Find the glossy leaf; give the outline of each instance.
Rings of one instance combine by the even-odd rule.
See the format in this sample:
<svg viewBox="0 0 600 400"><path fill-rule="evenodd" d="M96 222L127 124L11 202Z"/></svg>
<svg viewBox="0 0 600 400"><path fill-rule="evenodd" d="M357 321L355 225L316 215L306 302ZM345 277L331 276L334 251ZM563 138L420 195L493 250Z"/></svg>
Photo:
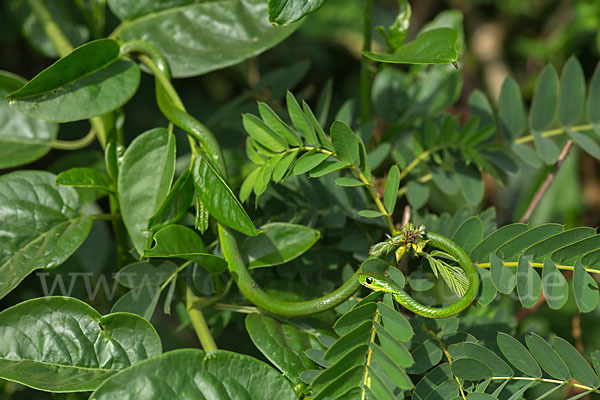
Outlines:
<svg viewBox="0 0 600 400"><path fill-rule="evenodd" d="M554 122L556 118L558 102L558 90L559 82L557 73L553 66L549 65L543 69L538 82L532 104L530 115L530 126L533 131L542 131L550 127Z"/></svg>
<svg viewBox="0 0 600 400"><path fill-rule="evenodd" d="M78 196L74 189L66 187L55 187L55 175L40 171L18 171L0 176L0 225L2 229L0 236L0 275L2 279L0 286L0 299L18 285L25 277L38 268L50 269L63 263L84 242L93 224L89 216L81 215Z"/></svg>
<svg viewBox="0 0 600 400"><path fill-rule="evenodd" d="M526 117L520 90L518 84L513 78L509 76L504 81L500 92L499 109L499 120L502 132L504 136L507 140L512 140L520 136L526 130Z"/></svg>
<svg viewBox="0 0 600 400"><path fill-rule="evenodd" d="M301 255L314 245L320 237L320 231L301 225L286 223L270 223L260 227L261 231L266 231L258 236L249 238L244 241L240 250L243 256L247 259L249 268L254 268L272 266L282 264L292 260Z"/></svg>
<svg viewBox="0 0 600 400"><path fill-rule="evenodd" d="M543 288L546 301L548 305L551 309L561 309L567 300L569 291L567 282L562 273L558 270L553 262L549 259L544 259L543 276Z"/></svg>
<svg viewBox="0 0 600 400"><path fill-rule="evenodd" d="M248 315L245 320L246 328L251 339L254 344L269 361L274 365L295 384L300 383L300 375L304 370L317 368L317 365L308 358L303 352L312 344L308 334L292 325L285 323L281 323L271 317L260 314L254 313Z"/></svg>
<svg viewBox="0 0 600 400"><path fill-rule="evenodd" d="M141 254L149 243L148 221L157 211L167 195L174 174L175 164L175 140L173 135L163 128L156 128L145 132L135 138L125 152L119 173L118 186L120 205L124 223L137 251ZM144 179L150 175L153 179Z"/></svg>
<svg viewBox="0 0 600 400"><path fill-rule="evenodd" d="M541 337L533 332L525 336L526 344L530 351L544 371L553 377L565 381L570 380L571 376L567 367L563 361L553 349L552 346Z"/></svg>
<svg viewBox="0 0 600 400"><path fill-rule="evenodd" d="M194 166L194 182L198 196L211 215L218 221L224 225L250 236L256 236L257 232L253 223L241 204L227 184L215 169L201 157L197 157Z"/></svg>
<svg viewBox="0 0 600 400"><path fill-rule="evenodd" d="M523 307L529 308L534 306L537 302L541 294L542 286L542 282L540 276L530 264L528 260L524 257L520 257L518 262L517 273L517 292L519 296L519 299Z"/></svg>
<svg viewBox="0 0 600 400"><path fill-rule="evenodd" d="M242 399L265 400L279 399L284 400L297 398L289 382L270 366L249 356L219 350L208 354L201 350L185 349L172 351L137 364L117 374L105 382L90 396L90 400L106 400L110 399L133 400L147 400L172 397L173 393L183 393L190 398L212 398L226 400Z"/></svg>
<svg viewBox="0 0 600 400"><path fill-rule="evenodd" d="M600 386L600 381L598 377L582 355L568 342L561 338L555 337L553 345L554 349L566 364L573 378L580 383L592 387L596 387Z"/></svg>
<svg viewBox="0 0 600 400"><path fill-rule="evenodd" d="M356 163L359 158L359 154L358 139L354 132L344 123L340 121L336 121L331 125L330 134L334 148L340 159L349 163Z"/></svg>
<svg viewBox="0 0 600 400"><path fill-rule="evenodd" d="M570 126L576 124L582 115L584 110L586 90L586 85L583 70L577 58L571 57L564 66L562 73L560 85L559 120L562 126Z"/></svg>
<svg viewBox="0 0 600 400"><path fill-rule="evenodd" d="M198 234L188 227L181 225L168 225L158 231L154 234L155 245L149 249L144 251L143 257L170 258L181 258L195 262L202 266L210 272L215 273L223 272L226 268L226 264L225 260L212 254L208 253L204 244Z"/></svg>
<svg viewBox="0 0 600 400"><path fill-rule="evenodd" d="M393 54L387 53L375 53L368 51L363 52L363 55L372 60L387 63L424 64L443 64L455 62L458 56L456 49L457 33L454 29L446 28L438 28L421 33L416 39L399 47Z"/></svg>
<svg viewBox="0 0 600 400"><path fill-rule="evenodd" d="M156 213L148 221L148 231L155 231L162 227L176 222L183 217L190 207L193 201L194 193L195 193L192 174L190 170L186 170L176 181L161 205Z"/></svg>
<svg viewBox="0 0 600 400"><path fill-rule="evenodd" d="M497 335L497 343L502 353L510 363L526 375L534 377L542 377L542 372L538 364L525 347L517 340L511 336L501 332Z"/></svg>
<svg viewBox="0 0 600 400"><path fill-rule="evenodd" d="M598 291L598 284L585 269L581 262L577 261L574 266L573 283L573 292L577 306L581 313L586 313L595 310L598 305L600 298Z"/></svg>
<svg viewBox="0 0 600 400"><path fill-rule="evenodd" d="M160 287L154 284L146 284L132 289L117 300L111 309L111 313L120 312L135 314L149 321L150 321L158 303L161 292Z"/></svg>
<svg viewBox="0 0 600 400"><path fill-rule="evenodd" d="M302 0L268 0L269 10L269 21L276 26L283 26L296 21L313 12L320 8L325 0L304 1Z"/></svg>
<svg viewBox="0 0 600 400"><path fill-rule="evenodd" d="M109 178L105 175L95 169L83 167L72 168L59 174L56 179L56 184L61 185L75 187L100 189L109 192L113 192Z"/></svg>
<svg viewBox="0 0 600 400"><path fill-rule="evenodd" d="M154 46L166 57L174 77L186 77L195 76L236 64L262 52L280 42L292 33L300 24L296 24L282 28L273 28L267 20L267 2L260 0L224 0L209 2L193 2L187 1L165 2L158 0L151 0L140 2L136 0L111 0L107 2L111 9L122 22L116 32L118 39L123 41L142 40L148 42Z"/></svg>
<svg viewBox="0 0 600 400"><path fill-rule="evenodd" d="M39 159L50 151L50 144L56 139L58 131L58 125L48 122L28 117L11 109L6 101L0 101L0 169L24 165ZM19 76L0 70L0 98L4 98L9 93L21 88L26 81Z"/></svg>
<svg viewBox="0 0 600 400"><path fill-rule="evenodd" d="M285 140L277 133L270 128L257 117L251 114L244 114L242 119L244 128L249 135L259 143L271 151L276 152L281 152L287 149Z"/></svg>
<svg viewBox="0 0 600 400"><path fill-rule="evenodd" d="M57 392L88 391L94 390L106 379L119 370L130 366L146 358L158 355L162 352L160 339L153 327L142 318L129 314L111 314L103 316L86 304L74 298L58 297L49 297L30 300L7 309L0 313L0 377L42 390Z"/></svg>
<svg viewBox="0 0 600 400"><path fill-rule="evenodd" d="M120 46L117 41L110 39L100 39L82 45L41 72L24 86L7 97L10 107L26 114L32 117L57 122L64 122L80 120L103 114L118 108L129 100L137 90L140 78L140 68L132 61L120 55Z"/></svg>

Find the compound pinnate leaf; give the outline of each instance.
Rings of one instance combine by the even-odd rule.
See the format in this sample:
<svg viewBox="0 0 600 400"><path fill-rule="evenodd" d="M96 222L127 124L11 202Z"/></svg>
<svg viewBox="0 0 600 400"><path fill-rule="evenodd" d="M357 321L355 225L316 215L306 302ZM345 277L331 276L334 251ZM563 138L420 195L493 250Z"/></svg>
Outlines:
<svg viewBox="0 0 600 400"><path fill-rule="evenodd" d="M490 368L494 376L513 376L513 372L509 365L505 362L493 352L482 346L476 343L465 342L463 345L464 352L469 357L478 360Z"/></svg>
<svg viewBox="0 0 600 400"><path fill-rule="evenodd" d="M452 371L458 378L470 381L477 381L492 377L492 371L483 363L475 359L471 358L462 358L454 361L451 365Z"/></svg>
<svg viewBox="0 0 600 400"><path fill-rule="evenodd" d="M28 117L21 113L12 111L6 101L0 101L0 168L8 168L27 164L36 160L48 153L52 141L56 138L58 131L58 125L56 124ZM0 98L4 98L8 93L17 90L27 82L19 76L0 70Z"/></svg>
<svg viewBox="0 0 600 400"><path fill-rule="evenodd" d="M251 114L243 114L243 125L245 129L251 137L271 151L276 152L282 152L287 148L285 140L276 132L269 127L257 117Z"/></svg>
<svg viewBox="0 0 600 400"><path fill-rule="evenodd" d="M156 128L145 132L135 138L128 147L124 154L118 178L118 188L121 211L124 223L137 251L141 254L148 245L150 235L147 229L149 219L154 216L166 197L174 174L175 164L175 137L163 128Z"/></svg>
<svg viewBox="0 0 600 400"><path fill-rule="evenodd" d="M242 254L248 261L248 267L253 268L264 267L282 264L292 260L301 255L314 245L320 237L319 231L306 226L287 223L270 223L260 227L260 229L265 232L255 237L247 238L242 245L240 250Z"/></svg>
<svg viewBox="0 0 600 400"><path fill-rule="evenodd" d="M107 400L111 399L132 400L154 400L172 398L174 393L185 393L187 398L197 399L210 398L225 400L249 399L258 400L270 400L274 399L289 400L297 398L288 380L267 364L248 356L220 350L208 354L201 350L185 349L174 351L143 361L117 374L106 381L90 396L90 400Z"/></svg>
<svg viewBox="0 0 600 400"><path fill-rule="evenodd" d="M177 258L181 258L195 262L205 268L210 272L217 273L223 272L226 268L226 261L222 258L208 253L201 239L197 233L188 227L181 225L167 225L155 233L154 237L155 245L143 253L143 257Z"/></svg>
<svg viewBox="0 0 600 400"><path fill-rule="evenodd" d="M566 381L570 379L571 375L567 367L563 361L553 349L551 345L538 335L534 333L530 333L524 337L527 345L527 346L543 370L554 378Z"/></svg>
<svg viewBox="0 0 600 400"><path fill-rule="evenodd" d="M144 359L158 355L162 352L160 339L153 327L145 320L137 316L119 313L102 316L95 310L86 304L74 298L58 297L32 299L0 312L0 377L38 389L56 392L89 391L96 389L103 381L119 370L130 366Z"/></svg>
<svg viewBox="0 0 600 400"><path fill-rule="evenodd" d="M471 259L475 262L488 262L491 255L503 244L514 238L514 237L527 230L527 224L512 224L510 225L506 225L491 233L481 242L474 248L471 254Z"/></svg>
<svg viewBox="0 0 600 400"><path fill-rule="evenodd" d="M416 39L399 47L393 54L387 53L375 53L368 51L363 52L363 55L372 60L387 63L424 64L445 64L457 61L458 54L456 49L457 33L454 29L446 28L438 28L421 33Z"/></svg>
<svg viewBox="0 0 600 400"><path fill-rule="evenodd" d="M140 74L139 67L132 61L120 55L120 46L117 41L110 39L100 39L82 45L40 73L20 89L7 96L10 107L33 117L54 122L64 122L80 120L103 114L121 106L131 98L139 86Z"/></svg>
<svg viewBox="0 0 600 400"><path fill-rule="evenodd" d="M87 236L92 225L91 217L80 214L79 199L74 189L66 187L55 187L56 175L41 171L19 171L0 176L0 225L2 229L0 236L0 275L2 279L0 285L0 299L13 289L28 275L37 268L53 268L63 263L83 242Z"/></svg>
<svg viewBox="0 0 600 400"><path fill-rule="evenodd" d="M556 250L594 235L596 234L596 230L594 228L584 227L577 227L557 234L528 248L523 255L535 261L543 261L545 257L549 256Z"/></svg>
<svg viewBox="0 0 600 400"><path fill-rule="evenodd" d="M194 166L194 182L198 195L209 212L215 219L224 225L250 236L257 236L257 231L253 223L241 204L225 181L214 168L211 164L206 161L201 156L196 159Z"/></svg>
<svg viewBox="0 0 600 400"><path fill-rule="evenodd" d="M563 225L557 224L544 224L535 227L515 237L515 238L499 247L496 253L503 261L516 261L519 255L523 253L524 250L542 241L559 233L563 232L564 228Z"/></svg>
<svg viewBox="0 0 600 400"><path fill-rule="evenodd" d="M600 381L598 377L582 355L568 342L562 338L556 337L553 344L554 349L565 363L571 373L571 376L580 383L592 387L596 387L600 386Z"/></svg>
<svg viewBox="0 0 600 400"><path fill-rule="evenodd" d="M299 27L299 23L283 28L275 28L267 21L267 2L260 0L223 0L207 2L149 0L141 2L137 0L111 0L108 7L123 21L116 32L120 41L143 40L155 46L167 59L174 77L187 77L199 75L235 64L260 53L283 40Z"/></svg>
<svg viewBox="0 0 600 400"><path fill-rule="evenodd" d="M502 353L510 363L526 375L534 377L542 377L542 372L538 364L525 347L517 340L511 336L502 332L500 332L497 337L497 343Z"/></svg>

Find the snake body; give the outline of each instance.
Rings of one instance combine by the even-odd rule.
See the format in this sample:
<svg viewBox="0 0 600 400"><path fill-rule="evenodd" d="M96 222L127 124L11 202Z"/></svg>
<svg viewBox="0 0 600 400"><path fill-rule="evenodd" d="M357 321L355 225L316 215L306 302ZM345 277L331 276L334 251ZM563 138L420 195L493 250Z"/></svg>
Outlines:
<svg viewBox="0 0 600 400"><path fill-rule="evenodd" d="M361 284L373 290L381 291L391 293L396 301L401 305L416 314L429 318L445 318L456 314L468 307L473 301L477 295L479 287L480 281L479 275L474 265L466 253L455 243L444 236L431 232L427 234L428 244L446 252L452 256L457 260L459 265L464 271L469 282L469 286L463 297L451 305L444 307L431 307L421 304L413 298L389 278L376 273L360 273L358 279Z"/></svg>

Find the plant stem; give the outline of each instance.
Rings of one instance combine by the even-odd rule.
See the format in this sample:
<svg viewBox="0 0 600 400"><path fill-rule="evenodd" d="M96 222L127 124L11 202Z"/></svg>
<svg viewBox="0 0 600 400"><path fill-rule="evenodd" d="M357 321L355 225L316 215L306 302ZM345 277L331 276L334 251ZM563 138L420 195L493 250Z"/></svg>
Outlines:
<svg viewBox="0 0 600 400"><path fill-rule="evenodd" d="M92 214L90 216L93 221L110 221L119 220L122 218L121 214Z"/></svg>
<svg viewBox="0 0 600 400"><path fill-rule="evenodd" d="M534 195L531 202L528 207L526 211L519 222L522 223L527 223L535 210L541 201L543 197L547 190L550 186L558 172L564 161L568 155L573 143L571 140L568 140L564 146L560 154L556 163L553 168L547 176L542 184L538 189Z"/></svg>
<svg viewBox="0 0 600 400"><path fill-rule="evenodd" d="M371 61L363 55L361 58L360 83L360 107L361 123L364 124L371 118L371 75L370 71ZM364 7L363 12L364 16L363 23L363 51L371 51L371 26L372 4L372 0L364 0Z"/></svg>
<svg viewBox="0 0 600 400"><path fill-rule="evenodd" d="M363 383L363 387L371 387L368 368L365 368ZM367 354L366 367L370 366L372 358L372 348L370 345ZM376 332L375 323L372 328L370 339L369 343L375 343ZM377 310L373 320L378 323L380 315L379 310ZM362 393L361 400L365 400L366 396L366 392L363 388Z"/></svg>
<svg viewBox="0 0 600 400"><path fill-rule="evenodd" d="M195 303L198 298L194 294L190 286L186 286L186 307L191 321L202 347L207 352L217 351L218 349L201 310L195 307Z"/></svg>
<svg viewBox="0 0 600 400"><path fill-rule="evenodd" d="M565 133L565 129L563 127L554 129L540 132L541 137L548 137L557 136L561 134ZM533 135L528 135L515 139L513 143L520 144L526 143L534 141ZM584 131L591 130L594 128L590 123L585 125L579 125L568 128L574 131Z"/></svg>
<svg viewBox="0 0 600 400"><path fill-rule="evenodd" d="M555 265L557 269L561 270L572 271L574 270L574 266L564 265ZM503 262L504 267L518 267L518 262ZM490 268L492 264L488 263L475 263L475 265L481 268ZM541 268L545 267L543 263L536 263L530 262L529 265L534 268ZM600 270L586 267L584 267L587 272L596 274L600 274Z"/></svg>
<svg viewBox="0 0 600 400"><path fill-rule="evenodd" d="M27 0L36 17L42 25L47 35L53 43L61 57L72 51L73 47L54 20L48 9L46 7L42 0Z"/></svg>
<svg viewBox="0 0 600 400"><path fill-rule="evenodd" d="M514 380L535 381L549 383L559 384L563 385L567 385L597 393L600 393L600 388L594 388L584 385L576 383L569 381L563 381L555 379L542 378L532 377L512 377L505 376L501 377L492 377L488 379L495 380Z"/></svg>
<svg viewBox="0 0 600 400"><path fill-rule="evenodd" d="M95 140L96 136L95 130L92 126L86 136L80 139L75 140L71 141L55 140L50 144L51 148L55 149L66 150L75 150L80 149L86 147L91 144Z"/></svg>

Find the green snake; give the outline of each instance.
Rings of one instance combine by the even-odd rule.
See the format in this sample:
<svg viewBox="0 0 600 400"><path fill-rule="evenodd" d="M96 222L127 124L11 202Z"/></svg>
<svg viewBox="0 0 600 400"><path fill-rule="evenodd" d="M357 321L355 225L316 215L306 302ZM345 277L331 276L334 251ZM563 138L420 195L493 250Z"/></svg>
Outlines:
<svg viewBox="0 0 600 400"><path fill-rule="evenodd" d="M470 259L467 255L459 246L449 239L441 235L431 232L427 234L428 244L446 252L455 258L465 273L469 283L469 287L462 298L449 306L437 308L424 305L418 302L407 294L402 288L389 278L376 273L359 273L358 278L360 283L370 289L377 291L381 291L392 294L394 299L401 305L411 311L419 315L429 318L442 318L451 316L456 314L468 307L474 300L478 292L480 280L478 272Z"/></svg>
<svg viewBox="0 0 600 400"><path fill-rule="evenodd" d="M397 301L410 310L425 317L438 318L454 315L469 306L477 294L479 283L479 276L471 261L461 248L445 237L432 233L428 234L428 243L454 256L464 270L469 281L469 288L461 299L448 307L440 308L428 307L417 302L389 279L381 275L370 273L361 273L360 269L340 287L327 295L307 301L295 302L285 301L272 296L263 291L253 278L242 258L235 238L230 230L219 224L219 237L224 257L228 264L228 268L239 289L246 298L257 306L270 313L286 317L297 317L315 314L339 305L355 292L362 284L373 290L380 290L392 293ZM185 130L198 141L200 154L207 162L211 162L226 179L227 174L220 146L214 136L203 124L187 113L181 101L170 85L170 73L165 59L156 48L145 42L133 41L122 44L120 53L125 56L136 52L141 54L140 59L152 72L156 80L156 95L159 108L169 121Z"/></svg>

